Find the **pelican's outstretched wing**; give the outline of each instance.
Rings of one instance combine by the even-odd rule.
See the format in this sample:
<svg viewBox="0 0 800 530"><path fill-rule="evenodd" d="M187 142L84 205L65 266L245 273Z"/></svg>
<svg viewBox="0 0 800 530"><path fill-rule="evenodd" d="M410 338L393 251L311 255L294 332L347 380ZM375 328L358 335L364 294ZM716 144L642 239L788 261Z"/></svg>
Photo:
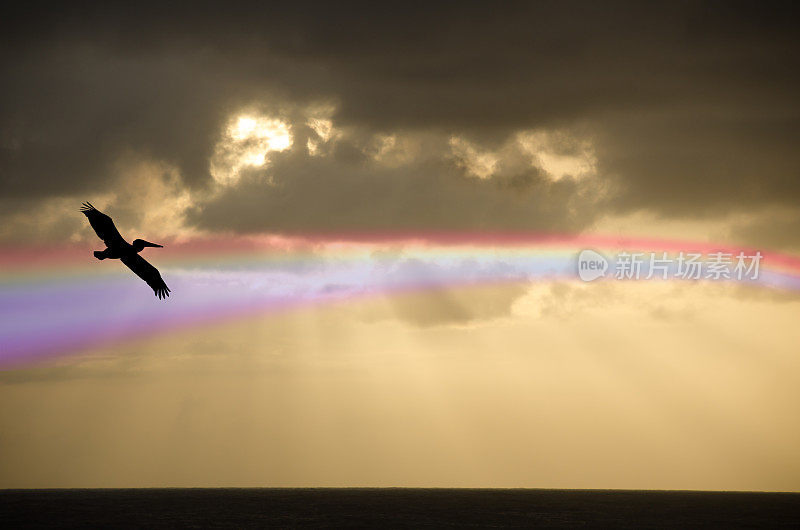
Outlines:
<svg viewBox="0 0 800 530"><path fill-rule="evenodd" d="M168 297L170 290L165 283L158 270L138 254L123 256L121 261L152 288L157 297L161 299Z"/></svg>
<svg viewBox="0 0 800 530"><path fill-rule="evenodd" d="M117 246L124 241L124 240L116 228L111 218L98 210L88 202L84 203L80 211L86 215L92 227L100 239L103 240L107 247Z"/></svg>

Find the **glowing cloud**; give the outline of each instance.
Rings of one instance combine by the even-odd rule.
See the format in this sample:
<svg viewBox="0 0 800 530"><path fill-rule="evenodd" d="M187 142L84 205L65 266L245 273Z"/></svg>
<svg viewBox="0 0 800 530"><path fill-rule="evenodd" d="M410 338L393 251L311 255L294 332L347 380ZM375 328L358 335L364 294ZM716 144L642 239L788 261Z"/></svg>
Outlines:
<svg viewBox="0 0 800 530"><path fill-rule="evenodd" d="M491 152L481 150L471 142L459 137L452 137L449 142L451 148L454 156L456 157L457 163L473 175L481 179L487 179L491 177L498 162L498 156Z"/></svg>
<svg viewBox="0 0 800 530"><path fill-rule="evenodd" d="M284 151L292 146L293 140L289 124L278 119L262 116L252 116L242 115L231 121L220 141L217 145L210 169L212 175L217 182L224 185L231 185L238 181L243 170L249 167L261 167L267 165L269 152Z"/></svg>
<svg viewBox="0 0 800 530"><path fill-rule="evenodd" d="M583 178L596 173L597 158L593 147L589 141L576 139L557 133L541 131L525 131L517 134L517 141L524 151L530 155L534 164L542 169L554 180L559 180L567 176L575 178ZM567 144L568 149L558 144Z"/></svg>

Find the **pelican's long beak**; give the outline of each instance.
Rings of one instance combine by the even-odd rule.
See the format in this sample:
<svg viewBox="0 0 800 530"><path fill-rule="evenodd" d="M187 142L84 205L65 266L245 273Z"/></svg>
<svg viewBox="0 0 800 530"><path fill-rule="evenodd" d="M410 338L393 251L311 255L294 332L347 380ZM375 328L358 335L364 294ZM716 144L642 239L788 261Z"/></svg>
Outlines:
<svg viewBox="0 0 800 530"><path fill-rule="evenodd" d="M153 243L142 240L142 243L144 247L148 247L163 248L163 246L158 244Z"/></svg>

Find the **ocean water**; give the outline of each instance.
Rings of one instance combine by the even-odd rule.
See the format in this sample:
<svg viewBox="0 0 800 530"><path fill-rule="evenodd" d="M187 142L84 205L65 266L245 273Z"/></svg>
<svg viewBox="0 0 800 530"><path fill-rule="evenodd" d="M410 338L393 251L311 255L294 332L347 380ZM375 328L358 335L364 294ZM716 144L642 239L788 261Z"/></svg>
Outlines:
<svg viewBox="0 0 800 530"><path fill-rule="evenodd" d="M260 527L443 528L500 528L504 527L577 528L800 528L800 494L783 493L587 490L349 488L345 489L102 489L0 490L0 520L5 528L238 528Z"/></svg>

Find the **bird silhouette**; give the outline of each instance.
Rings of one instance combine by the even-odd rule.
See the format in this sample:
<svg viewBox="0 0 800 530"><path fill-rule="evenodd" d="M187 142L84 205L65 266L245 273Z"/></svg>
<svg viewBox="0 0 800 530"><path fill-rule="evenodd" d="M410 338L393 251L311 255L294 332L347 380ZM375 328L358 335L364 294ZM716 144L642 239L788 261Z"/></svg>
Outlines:
<svg viewBox="0 0 800 530"><path fill-rule="evenodd" d="M131 270L151 287L158 298L163 299L169 296L170 291L156 268L138 254L146 247L164 248L163 246L140 239L135 239L131 245L122 237L109 216L99 211L91 203L85 202L80 210L88 219L91 226L99 238L103 240L107 248L101 251L94 251L94 255L98 260L111 259L119 259Z"/></svg>

